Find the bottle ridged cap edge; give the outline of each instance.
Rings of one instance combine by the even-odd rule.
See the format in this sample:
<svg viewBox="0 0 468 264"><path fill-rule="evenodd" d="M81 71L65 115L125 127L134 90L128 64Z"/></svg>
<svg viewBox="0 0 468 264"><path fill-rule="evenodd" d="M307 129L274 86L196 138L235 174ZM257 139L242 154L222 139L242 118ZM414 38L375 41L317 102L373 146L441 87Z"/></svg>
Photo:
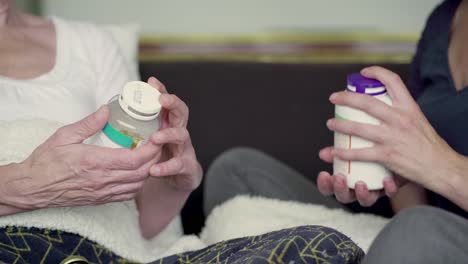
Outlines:
<svg viewBox="0 0 468 264"><path fill-rule="evenodd" d="M139 120L150 120L154 119L158 116L161 109L161 105L159 99L161 94L158 90L147 83L140 81L131 81L125 85L119 98L119 103L123 110L132 117Z"/></svg>

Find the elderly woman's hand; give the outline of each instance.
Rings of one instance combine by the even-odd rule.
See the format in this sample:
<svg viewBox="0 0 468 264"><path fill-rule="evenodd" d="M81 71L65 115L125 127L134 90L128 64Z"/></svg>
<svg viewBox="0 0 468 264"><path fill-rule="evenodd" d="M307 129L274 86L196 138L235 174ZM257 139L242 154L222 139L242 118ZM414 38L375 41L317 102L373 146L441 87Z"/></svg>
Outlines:
<svg viewBox="0 0 468 264"><path fill-rule="evenodd" d="M181 191L190 192L199 186L201 182L203 173L200 165L196 157L195 151L191 141L187 126L189 115L189 110L186 104L179 98L172 94L168 94L164 85L153 77L148 80L148 83L159 90L162 94L160 99L163 109L160 119L161 121L161 129L151 136L151 141L153 144L163 146L162 161L155 164L150 168L150 175L154 177L162 177L167 180L171 187Z"/></svg>
<svg viewBox="0 0 468 264"><path fill-rule="evenodd" d="M80 121L63 127L58 130L47 140L33 151L31 155L23 162L17 165L18 170L15 176L7 179L1 189L3 203L26 210L39 208L89 205L93 205L132 199L141 188L148 175L156 153L160 152L160 147L150 144L146 145L134 150L124 149L115 149L83 144L83 141L97 132L105 125L109 115L109 111L106 106L102 106L99 110Z"/></svg>
<svg viewBox="0 0 468 264"><path fill-rule="evenodd" d="M377 162L382 164L401 177L419 184L427 188L435 188L434 184L444 182L444 178L438 178L450 172L453 161L458 159L458 154L450 148L446 142L438 135L429 123L401 80L395 73L380 67L371 67L363 70L362 74L367 77L377 79L385 85L393 102L392 107L370 96L345 92L339 92L332 95L329 100L334 104L343 105L361 110L382 121L379 125L364 124L332 118L326 123L330 130L364 138L376 143L373 147L358 149L336 149L329 147L322 150L320 155L323 160L329 161L336 157L343 160L351 160ZM322 193L330 195L334 193L341 202L350 202L356 199L363 205L369 206L374 203L383 192L369 192L364 183L358 183L353 192L347 188L343 175L335 178L326 172L320 172L318 179L318 186ZM384 180L385 191L390 196L396 192L399 178L395 178L395 180L389 179Z"/></svg>

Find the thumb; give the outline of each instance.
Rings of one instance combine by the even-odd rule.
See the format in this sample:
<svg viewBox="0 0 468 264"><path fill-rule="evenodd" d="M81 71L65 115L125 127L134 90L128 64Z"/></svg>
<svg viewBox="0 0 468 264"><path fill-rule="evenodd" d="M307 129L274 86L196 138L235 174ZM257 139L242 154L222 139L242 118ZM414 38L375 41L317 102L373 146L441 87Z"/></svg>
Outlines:
<svg viewBox="0 0 468 264"><path fill-rule="evenodd" d="M107 106L103 105L95 112L89 115L81 120L71 124L65 126L59 129L54 135L54 143L57 145L63 145L81 143L88 138L100 131L105 125L109 117L110 112Z"/></svg>

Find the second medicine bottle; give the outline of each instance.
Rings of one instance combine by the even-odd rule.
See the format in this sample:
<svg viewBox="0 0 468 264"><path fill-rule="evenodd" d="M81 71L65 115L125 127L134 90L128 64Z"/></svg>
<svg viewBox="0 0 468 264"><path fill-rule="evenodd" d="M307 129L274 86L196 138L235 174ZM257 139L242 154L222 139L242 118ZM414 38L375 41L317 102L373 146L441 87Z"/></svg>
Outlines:
<svg viewBox="0 0 468 264"><path fill-rule="evenodd" d="M334 158L333 167L335 175L339 173L343 174L347 179L347 184L349 188L354 189L356 183L361 181L367 184L368 190L378 190L383 188L383 182L386 177L392 177L392 173L379 163L360 161L347 161ZM378 80L367 78L358 73L354 73L349 75L347 79L348 84L346 90L347 92L364 94L375 98L391 106L392 102L390 97L387 93L386 87ZM360 110L340 105L336 105L335 110L335 117L339 119L369 124L375 125L379 125L380 121L364 112ZM334 135L334 146L337 148L348 149L369 148L375 145L373 142L356 136L347 135L336 132Z"/></svg>

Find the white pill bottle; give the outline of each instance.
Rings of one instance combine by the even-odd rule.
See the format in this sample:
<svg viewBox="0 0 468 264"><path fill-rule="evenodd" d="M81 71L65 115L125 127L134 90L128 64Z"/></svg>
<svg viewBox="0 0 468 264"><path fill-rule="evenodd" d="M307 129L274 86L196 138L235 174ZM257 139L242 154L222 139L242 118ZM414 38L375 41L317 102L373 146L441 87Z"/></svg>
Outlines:
<svg viewBox="0 0 468 264"><path fill-rule="evenodd" d="M333 167L333 175L340 173L346 177L348 187L354 189L355 184L359 181L366 183L369 190L378 190L383 188L383 180L387 177L392 177L392 173L379 163L358 161L347 161L334 158ZM393 105L384 85L378 80L367 78L358 73L354 73L347 76L347 92L365 94L380 100L389 105ZM356 109L345 106L335 105L335 118L351 121L370 124L378 125L380 121L364 112ZM334 148L353 149L373 147L374 143L365 139L358 137L335 132L334 135Z"/></svg>
<svg viewBox="0 0 468 264"><path fill-rule="evenodd" d="M132 149L137 147L146 142L152 134L158 130L160 126L159 118L158 117L161 110L161 106L159 101L160 93L157 89L144 82L138 81L133 81L127 83L123 88L122 93L111 98L108 104L110 112L110 116L108 121L104 128L91 139L90 143L96 145L115 148L125 148Z"/></svg>

